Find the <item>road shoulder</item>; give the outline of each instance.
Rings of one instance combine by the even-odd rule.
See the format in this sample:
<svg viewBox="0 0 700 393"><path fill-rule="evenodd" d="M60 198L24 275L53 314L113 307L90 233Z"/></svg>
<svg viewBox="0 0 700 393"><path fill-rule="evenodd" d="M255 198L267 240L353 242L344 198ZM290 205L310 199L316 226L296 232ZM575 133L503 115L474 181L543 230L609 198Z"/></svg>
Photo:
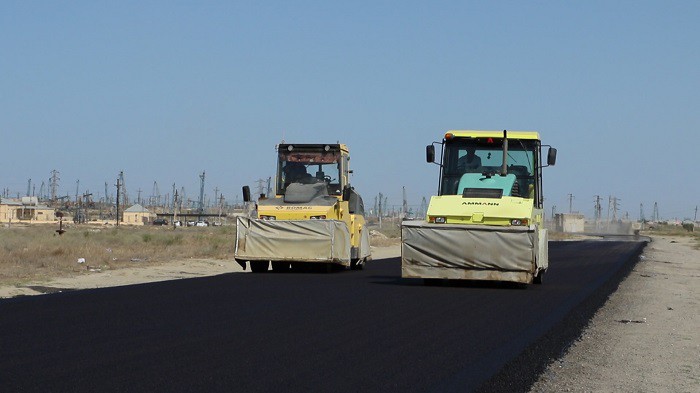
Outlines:
<svg viewBox="0 0 700 393"><path fill-rule="evenodd" d="M688 392L700 390L700 271L700 251L693 248L692 238L655 236L651 244L646 247L641 259L629 275L596 313L580 337L561 358L551 363L531 388L531 392L587 392L596 391L641 392L666 391Z"/></svg>

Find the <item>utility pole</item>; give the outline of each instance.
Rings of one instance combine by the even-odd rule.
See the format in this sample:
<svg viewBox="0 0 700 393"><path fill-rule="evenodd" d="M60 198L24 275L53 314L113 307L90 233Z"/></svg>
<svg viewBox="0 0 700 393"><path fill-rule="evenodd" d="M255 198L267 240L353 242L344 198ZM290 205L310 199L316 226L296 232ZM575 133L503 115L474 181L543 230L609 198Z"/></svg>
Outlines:
<svg viewBox="0 0 700 393"><path fill-rule="evenodd" d="M198 208L200 216L199 219L200 220L202 219L200 215L204 213L204 194L205 176L205 172L204 170L200 176L201 182L200 187L200 191L199 204Z"/></svg>
<svg viewBox="0 0 700 393"><path fill-rule="evenodd" d="M406 191L405 186L402 186L402 218L405 219L408 213L408 208Z"/></svg>
<svg viewBox="0 0 700 393"><path fill-rule="evenodd" d="M697 221L697 217L698 207L696 204L695 210L694 221Z"/></svg>
<svg viewBox="0 0 700 393"><path fill-rule="evenodd" d="M121 179L121 175L117 178L117 182L116 186L117 190L116 197L116 226L119 226L119 214L120 196L121 182L120 184Z"/></svg>
<svg viewBox="0 0 700 393"><path fill-rule="evenodd" d="M173 216L172 220L173 228L176 228L177 214L176 206L178 201L178 193L176 189L175 188L175 184L173 184L174 193L173 196L173 201L172 210Z"/></svg>
<svg viewBox="0 0 700 393"><path fill-rule="evenodd" d="M382 210L383 194L381 193L379 193L379 205L378 209L379 225L380 230L382 226Z"/></svg>
<svg viewBox="0 0 700 393"><path fill-rule="evenodd" d="M76 188L75 201L76 205L78 203L79 191L79 178L76 182Z"/></svg>

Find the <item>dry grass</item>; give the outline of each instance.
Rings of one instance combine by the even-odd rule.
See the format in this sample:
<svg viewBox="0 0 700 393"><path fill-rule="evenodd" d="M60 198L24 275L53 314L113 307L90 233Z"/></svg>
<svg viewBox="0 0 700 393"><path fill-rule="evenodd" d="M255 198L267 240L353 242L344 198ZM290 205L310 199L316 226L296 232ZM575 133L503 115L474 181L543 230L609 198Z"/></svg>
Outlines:
<svg viewBox="0 0 700 393"><path fill-rule="evenodd" d="M0 227L0 285L17 285L36 280L74 276L92 269L110 270L128 267L151 265L174 260L195 258L204 259L232 259L235 238L235 226L178 228L149 226L143 227L115 227L67 226L67 231L61 236L56 234L56 226L33 225L33 226ZM383 224L381 229L374 227L368 228L379 233L370 239L372 246L388 246L400 244L400 227L395 223L388 222ZM81 258L85 259L84 263L77 262Z"/></svg>
<svg viewBox="0 0 700 393"><path fill-rule="evenodd" d="M368 226L371 235L370 238L370 242L371 246L380 247L396 245L400 243L401 239L401 230L398 221L394 222L388 221L390 222L383 222L381 229L376 225L372 225Z"/></svg>
<svg viewBox="0 0 700 393"><path fill-rule="evenodd" d="M0 228L0 284L21 283L33 280L74 275L92 268L107 270L143 263L154 264L175 259L202 258L223 259L232 257L235 234L235 227L230 226L197 228L141 227L93 228L82 226L69 227L66 233L61 236L57 235L53 226L42 226ZM85 263L78 263L79 258L85 258Z"/></svg>
<svg viewBox="0 0 700 393"><path fill-rule="evenodd" d="M700 249L700 229L696 226L693 232L688 231L682 227L677 225L657 224L654 229L646 230L641 233L649 235L666 236L684 236L693 238L695 243L694 249Z"/></svg>

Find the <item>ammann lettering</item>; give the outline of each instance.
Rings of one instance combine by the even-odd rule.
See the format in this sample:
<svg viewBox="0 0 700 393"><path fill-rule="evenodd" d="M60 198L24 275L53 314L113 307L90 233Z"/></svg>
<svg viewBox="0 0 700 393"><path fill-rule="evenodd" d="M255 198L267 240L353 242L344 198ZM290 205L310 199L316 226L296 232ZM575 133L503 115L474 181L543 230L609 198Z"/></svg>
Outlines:
<svg viewBox="0 0 700 393"><path fill-rule="evenodd" d="M471 201L469 202L463 202L462 205L470 205L489 206L499 206L500 204L496 202L475 202Z"/></svg>

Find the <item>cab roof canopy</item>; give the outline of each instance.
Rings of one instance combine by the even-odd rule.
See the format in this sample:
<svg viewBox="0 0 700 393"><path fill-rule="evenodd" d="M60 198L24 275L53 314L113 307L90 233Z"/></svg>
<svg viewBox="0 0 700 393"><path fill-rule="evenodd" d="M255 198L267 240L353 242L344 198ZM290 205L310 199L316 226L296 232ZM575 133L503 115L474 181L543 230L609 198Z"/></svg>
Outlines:
<svg viewBox="0 0 700 393"><path fill-rule="evenodd" d="M503 138L503 130L486 131L482 130L451 130L446 132L445 139L450 139L449 135L459 138L459 137L486 138L490 137L493 138ZM540 140L538 131L514 131L506 130L508 139L523 139Z"/></svg>
<svg viewBox="0 0 700 393"><path fill-rule="evenodd" d="M342 150L346 151L348 150L346 145L337 143L333 144L309 144L287 143L280 143L277 147L279 151L293 151L294 148L309 150L323 150L327 146L329 147L329 151L337 151ZM288 150L291 145L292 150Z"/></svg>

